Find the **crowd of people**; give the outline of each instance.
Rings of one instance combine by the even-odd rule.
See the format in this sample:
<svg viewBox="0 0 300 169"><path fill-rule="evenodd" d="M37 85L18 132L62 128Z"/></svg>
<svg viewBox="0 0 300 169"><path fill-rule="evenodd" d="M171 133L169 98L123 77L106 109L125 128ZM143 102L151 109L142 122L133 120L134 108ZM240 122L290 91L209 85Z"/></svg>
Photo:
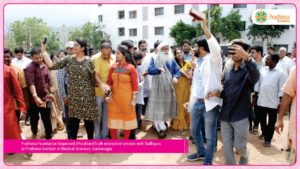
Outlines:
<svg viewBox="0 0 300 169"><path fill-rule="evenodd" d="M296 148L295 144L296 112L295 104L296 90L296 77L295 73L296 53L296 44L293 45L292 58L286 57L286 48L281 47L276 54L274 47L269 47L265 56L261 46L251 46L241 39L233 40L228 47L228 54L223 53L219 43L212 33L208 30L205 19L199 21L205 36L200 37L193 47L189 40L182 41L180 48L172 48L168 42L155 42L153 53L148 53L148 43L144 40L140 40L136 49L132 40L122 41L114 51L109 40L102 41L98 53L88 57L88 46L87 41L80 39L68 42L65 49L52 56L47 53L47 44L41 42L41 47L31 49L30 58L24 56L24 49L20 47L15 49L13 54L10 49L4 49L4 139L23 139L19 124L19 120L25 120L26 125L30 125L32 134L31 139L38 139L38 130L41 134L39 138L51 139L55 132L66 129L67 139L75 139L81 137L78 133L80 122L83 120L88 139L118 139L120 131L123 139L136 139L136 130L140 130L144 120L153 122L152 127L160 140L167 137L169 126L179 132L190 130L192 140L196 147L196 151L186 157L188 161L194 161L202 159L204 165L212 165L217 143L218 124L220 126L226 164L237 164L235 157L236 152L240 157L238 164L248 164L249 154L247 147L249 132L253 134L261 133L260 137L265 147L270 147L274 131L281 132L284 126L283 120L285 113L290 112L289 129L289 149L295 156Z"/></svg>

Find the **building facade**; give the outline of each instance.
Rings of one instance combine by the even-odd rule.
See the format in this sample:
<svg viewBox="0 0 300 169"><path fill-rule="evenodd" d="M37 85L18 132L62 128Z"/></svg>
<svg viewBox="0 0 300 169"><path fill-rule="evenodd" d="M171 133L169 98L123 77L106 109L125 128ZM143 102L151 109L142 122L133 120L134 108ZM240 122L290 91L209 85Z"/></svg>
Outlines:
<svg viewBox="0 0 300 169"><path fill-rule="evenodd" d="M97 11L94 12L94 17L90 20L93 22L100 23L103 27L103 29L110 37L114 49L121 41L130 39L134 41L135 46L137 46L138 41L142 39L146 40L148 43L148 50L153 47L153 45L157 40L162 41L168 41L173 46L175 42L173 38L169 36L170 28L176 24L180 20L189 24L194 24L190 15L188 14L190 9L193 8L199 11L205 11L209 6L205 4L146 4L136 5L131 4L125 5L99 4ZM245 29L241 33L241 38L254 45L263 45L265 50L267 43L257 39L254 41L248 39L247 35L248 31L248 27L251 23L250 19L252 12L257 9L270 9L275 8L290 9L296 11L294 5L256 4L221 4L222 9L222 17L228 15L232 9L239 9L242 17L241 20L244 21ZM296 31L295 26L287 27L287 28L280 38L272 40L275 47L286 46L289 53L291 51L293 44L296 40ZM229 42L221 41L221 44L225 44Z"/></svg>

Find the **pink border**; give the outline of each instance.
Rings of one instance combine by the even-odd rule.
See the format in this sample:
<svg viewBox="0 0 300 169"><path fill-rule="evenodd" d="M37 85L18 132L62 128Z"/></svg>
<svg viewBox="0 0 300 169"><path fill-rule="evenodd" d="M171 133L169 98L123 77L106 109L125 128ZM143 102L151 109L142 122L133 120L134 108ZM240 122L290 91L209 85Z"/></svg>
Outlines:
<svg viewBox="0 0 300 169"><path fill-rule="evenodd" d="M4 9L6 5L24 5L28 4L41 5L45 5L49 4L56 5L69 5L73 4L74 5L79 4L77 5L83 4L81 5L90 4L100 4L98 3L105 4L217 4L270 4L291 4L295 6L296 10L296 44L298 41L298 26L297 28L298 22L298 9L297 5L299 5L299 3L291 1L293 0L289 0L286 2L280 2L274 1L266 3L262 3L258 0L254 0L255 2L248 3L234 2L228 3L230 2L219 2L215 0L215 2L209 2L205 3L203 2L199 3L195 2L187 2L189 3L181 2L166 2L164 3L157 1L157 3L155 2L146 3L142 2L134 2L130 3L126 2L111 2L113 3L100 2L96 3L96 2L87 3L75 2L74 3L68 2L69 3L62 2L48 3L50 2L42 3L36 3L32 2L26 3L23 2L1 3L1 7L3 3L6 3L3 7L3 20L2 24L3 32L1 41L3 45L1 52L3 52L4 46L4 20L5 16ZM98 165L100 164L92 165L89 164L71 165L60 164L54 165L9 165L5 163L3 163L7 166L5 168L8 166L73 166L126 166L131 166L129 165ZM249 166L286 166L291 167L296 165L298 161L298 151L296 154L296 163L292 165L271 165L273 164L267 165L246 165ZM190 164L188 165L183 164L183 165L180 164L176 165L159 165L155 164L150 166L201 166L201 165ZM298 77L298 62L300 61L297 61L296 68L297 69L296 73L296 77ZM215 165L211 167L217 166L230 167L232 167L230 165ZM297 130L298 124L298 119L296 122L296 133L298 134L298 128ZM298 146L298 136L297 134L296 137L297 139L296 146ZM136 166L148 166L150 165L133 165ZM298 111L298 103L296 106L296 111ZM3 60L1 59L0 63L4 64L3 63ZM296 85L298 90L298 80ZM3 92L3 83L1 87L1 88ZM299 55L298 51L298 47L297 50L297 56ZM2 66L2 71L3 73L4 66ZM3 138L1 133L1 138L4 142ZM296 97L296 104L298 100ZM2 98L4 101L4 96ZM298 118L298 115L295 116ZM296 92L298 94L297 89ZM2 101L0 104L2 105ZM3 154L3 158L4 160L4 156ZM4 107L3 110L4 112Z"/></svg>

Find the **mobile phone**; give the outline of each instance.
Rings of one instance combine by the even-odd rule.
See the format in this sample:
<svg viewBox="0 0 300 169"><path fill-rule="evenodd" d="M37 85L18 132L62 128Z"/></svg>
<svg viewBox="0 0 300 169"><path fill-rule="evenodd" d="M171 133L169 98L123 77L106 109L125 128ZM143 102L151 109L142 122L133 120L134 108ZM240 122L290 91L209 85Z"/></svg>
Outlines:
<svg viewBox="0 0 300 169"><path fill-rule="evenodd" d="M234 46L229 46L228 49L228 55L234 55L235 54L235 50L231 48Z"/></svg>
<svg viewBox="0 0 300 169"><path fill-rule="evenodd" d="M189 16L190 15L198 20L204 20L205 18L205 14L197 11L198 10L196 10L192 8L191 8L189 12Z"/></svg>
<svg viewBox="0 0 300 169"><path fill-rule="evenodd" d="M47 42L47 37L45 35L43 42L44 46Z"/></svg>
<svg viewBox="0 0 300 169"><path fill-rule="evenodd" d="M110 90L106 92L105 93L105 97L111 97L112 92Z"/></svg>

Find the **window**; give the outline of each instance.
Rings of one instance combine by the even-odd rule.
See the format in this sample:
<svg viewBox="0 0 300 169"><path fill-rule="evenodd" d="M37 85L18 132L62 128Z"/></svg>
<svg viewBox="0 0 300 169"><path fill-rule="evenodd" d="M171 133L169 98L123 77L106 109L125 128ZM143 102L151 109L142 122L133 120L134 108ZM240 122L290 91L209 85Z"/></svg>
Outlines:
<svg viewBox="0 0 300 169"><path fill-rule="evenodd" d="M256 4L256 9L265 9L265 4Z"/></svg>
<svg viewBox="0 0 300 169"><path fill-rule="evenodd" d="M129 17L130 19L137 18L137 11L129 11Z"/></svg>
<svg viewBox="0 0 300 169"><path fill-rule="evenodd" d="M129 36L137 36L137 29L135 28L133 29L129 29Z"/></svg>
<svg viewBox="0 0 300 169"><path fill-rule="evenodd" d="M288 50L288 44L274 44L273 47L274 47L276 52L278 52L279 48L284 47ZM288 51L287 52L288 54Z"/></svg>
<svg viewBox="0 0 300 169"><path fill-rule="evenodd" d="M159 7L161 8L155 8L155 16L164 15L164 12L163 7Z"/></svg>
<svg viewBox="0 0 300 169"><path fill-rule="evenodd" d="M119 28L118 27L118 32L119 36L125 36L125 28L123 27Z"/></svg>
<svg viewBox="0 0 300 169"><path fill-rule="evenodd" d="M210 8L214 8L219 6L219 4L210 4L210 6L209 4Z"/></svg>
<svg viewBox="0 0 300 169"><path fill-rule="evenodd" d="M119 11L118 14L118 18L120 19L124 19L125 18L125 14L124 9L123 11Z"/></svg>
<svg viewBox="0 0 300 169"><path fill-rule="evenodd" d="M174 14L179 14L184 13L184 5L175 5L174 8Z"/></svg>
<svg viewBox="0 0 300 169"><path fill-rule="evenodd" d="M282 25L282 28L286 30L287 30L291 27L288 25Z"/></svg>
<svg viewBox="0 0 300 169"><path fill-rule="evenodd" d="M102 15L98 15L98 22L103 22L103 16Z"/></svg>
<svg viewBox="0 0 300 169"><path fill-rule="evenodd" d="M155 27L155 35L164 35L164 27Z"/></svg>
<svg viewBox="0 0 300 169"><path fill-rule="evenodd" d="M234 3L233 8L247 8L247 4L235 4Z"/></svg>

